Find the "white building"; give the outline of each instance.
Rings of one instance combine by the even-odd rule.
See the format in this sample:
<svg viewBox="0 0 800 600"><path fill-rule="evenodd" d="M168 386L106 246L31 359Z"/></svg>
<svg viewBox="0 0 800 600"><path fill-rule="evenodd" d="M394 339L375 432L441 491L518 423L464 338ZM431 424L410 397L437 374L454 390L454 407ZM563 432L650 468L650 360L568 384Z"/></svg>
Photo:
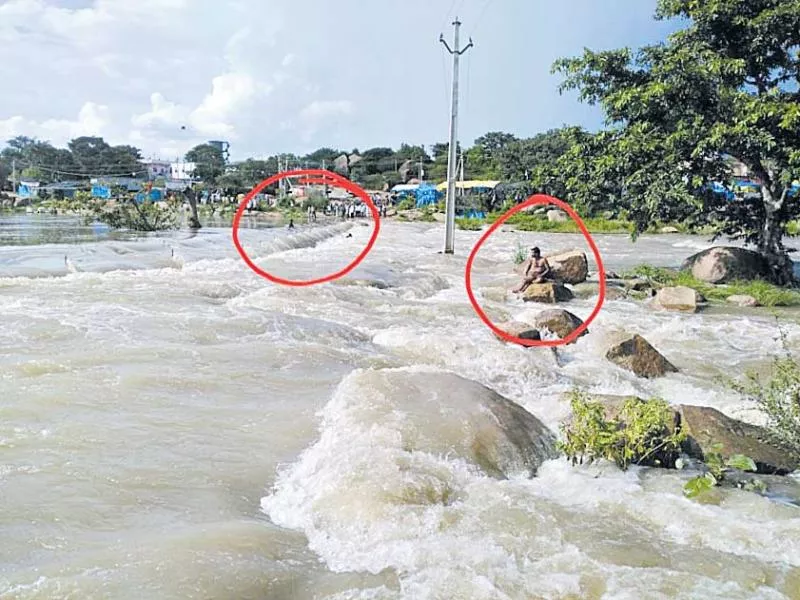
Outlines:
<svg viewBox="0 0 800 600"><path fill-rule="evenodd" d="M147 169L147 176L149 180L161 178L166 178L170 177L171 165L168 161L150 159L142 161Z"/></svg>
<svg viewBox="0 0 800 600"><path fill-rule="evenodd" d="M185 181L191 180L196 166L194 162L174 162L169 164L169 175L171 179Z"/></svg>

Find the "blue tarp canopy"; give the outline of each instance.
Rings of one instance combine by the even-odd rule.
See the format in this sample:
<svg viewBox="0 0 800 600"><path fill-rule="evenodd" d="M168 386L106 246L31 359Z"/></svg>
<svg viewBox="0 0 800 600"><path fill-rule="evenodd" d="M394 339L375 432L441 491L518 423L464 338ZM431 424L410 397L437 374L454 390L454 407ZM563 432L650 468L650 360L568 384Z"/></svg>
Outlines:
<svg viewBox="0 0 800 600"><path fill-rule="evenodd" d="M440 195L434 186L429 184L421 184L416 191L416 207L419 208L424 206L435 205Z"/></svg>
<svg viewBox="0 0 800 600"><path fill-rule="evenodd" d="M19 185L17 191L17 195L23 198L29 198L37 194L38 194L38 186L32 186L24 183Z"/></svg>
<svg viewBox="0 0 800 600"><path fill-rule="evenodd" d="M91 190L91 194L93 198L111 199L111 190L108 186L93 185Z"/></svg>
<svg viewBox="0 0 800 600"><path fill-rule="evenodd" d="M161 189L156 188L151 190L147 196L147 200L155 202L163 199L163 194ZM144 201L146 197L144 192L139 192L135 197L136 202L140 203Z"/></svg>

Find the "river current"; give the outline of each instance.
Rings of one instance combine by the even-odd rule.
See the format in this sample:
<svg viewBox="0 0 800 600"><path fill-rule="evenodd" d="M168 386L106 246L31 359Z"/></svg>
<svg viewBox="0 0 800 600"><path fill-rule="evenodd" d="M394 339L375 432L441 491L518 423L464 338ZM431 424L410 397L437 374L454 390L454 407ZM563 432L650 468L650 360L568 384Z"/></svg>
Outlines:
<svg viewBox="0 0 800 600"><path fill-rule="evenodd" d="M624 473L609 465L573 468L563 459L547 462L535 478L492 479L458 457L442 455L407 456L396 433L409 425L400 394L383 375L389 370L447 372L480 382L522 405L556 431L569 410L563 394L577 385L596 393L659 396L671 402L713 406L732 416L756 422L759 416L717 380L763 366L782 349L774 316L766 309L714 309L691 315L655 312L635 301L607 301L585 338L560 351L559 366L548 349L526 349L498 341L473 312L464 287L464 265L480 232L456 232L456 256L442 255L442 225L384 223L374 249L354 272L337 282L309 287L283 287L256 276L240 258L225 227L133 239L85 230L34 240L5 228L0 255L0 599L424 599L611 598L800 599L800 507L743 491L726 490L717 504L702 503L682 497L683 473L633 468ZM241 239L258 266L287 279L309 279L342 269L361 251L371 234L371 222L242 230ZM512 258L517 245L556 249L586 246L580 236L499 231L482 247L473 272L477 296L493 319L533 316L538 309L499 297L499 288L514 283ZM679 235L645 236L633 244L627 236L595 236L606 267L618 271L642 263L676 267L688 255L712 245L709 239ZM608 363L603 356L611 340L623 333L641 333L681 371L660 379L643 380ZM796 312L784 310L780 317L790 347L798 349L800 334ZM585 318L595 304L596 298L570 302L569 310ZM452 492L455 502L435 502L442 486ZM448 387L432 385L429 394L447 395ZM443 440L459 431L442 426Z"/></svg>

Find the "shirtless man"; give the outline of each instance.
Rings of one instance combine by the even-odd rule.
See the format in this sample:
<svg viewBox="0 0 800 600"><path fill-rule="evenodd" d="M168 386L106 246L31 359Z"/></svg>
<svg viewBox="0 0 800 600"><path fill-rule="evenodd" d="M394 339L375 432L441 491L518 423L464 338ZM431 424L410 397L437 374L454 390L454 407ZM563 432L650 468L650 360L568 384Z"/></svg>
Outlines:
<svg viewBox="0 0 800 600"><path fill-rule="evenodd" d="M547 280L551 272L550 266L545 258L541 257L540 250L537 246L531 249L531 258L525 271L523 283L517 288L512 291L515 293L524 292L528 286L534 283L541 283Z"/></svg>

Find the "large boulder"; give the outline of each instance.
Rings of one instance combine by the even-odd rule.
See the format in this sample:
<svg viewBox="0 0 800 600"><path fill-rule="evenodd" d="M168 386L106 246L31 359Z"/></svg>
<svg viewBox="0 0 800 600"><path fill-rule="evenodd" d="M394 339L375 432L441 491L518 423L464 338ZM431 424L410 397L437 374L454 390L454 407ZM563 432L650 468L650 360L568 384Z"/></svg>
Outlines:
<svg viewBox="0 0 800 600"><path fill-rule="evenodd" d="M767 279L771 273L766 259L760 253L737 247L714 247L695 254L686 259L682 266L683 270L691 271L692 275L699 280L714 284L740 280Z"/></svg>
<svg viewBox="0 0 800 600"><path fill-rule="evenodd" d="M570 312L562 309L550 309L542 312L537 315L534 321L534 326L539 330L546 329L553 333L562 339L574 332L579 326L583 325L583 321L578 317ZM585 330L577 337L580 337L587 334L589 330Z"/></svg>
<svg viewBox="0 0 800 600"><path fill-rule="evenodd" d="M541 338L540 332L533 326L527 323L516 321L506 321L508 322L497 323L497 328L512 336L523 339L536 340L540 340ZM502 340L496 333L495 336Z"/></svg>
<svg viewBox="0 0 800 600"><path fill-rule="evenodd" d="M549 303L550 304L572 300L574 297L571 291L560 283L554 282L545 282L547 283L531 284L523 293L523 300L532 302Z"/></svg>
<svg viewBox="0 0 800 600"><path fill-rule="evenodd" d="M474 464L491 477L504 478L520 474L533 476L544 461L558 457L555 434L537 418L522 407L481 384L450 373L401 369L355 371L341 383L334 399L325 409L320 455L334 462L342 460L337 454L350 455L357 451L359 460L365 449L374 448L363 459L365 469L377 461L388 461L396 469L406 467L410 482L420 475L412 470L417 455L450 457Z"/></svg>
<svg viewBox="0 0 800 600"><path fill-rule="evenodd" d="M560 210L552 209L554 210L548 210L546 214L549 222L555 222L559 223L568 221L569 217L566 213Z"/></svg>
<svg viewBox="0 0 800 600"><path fill-rule="evenodd" d="M721 444L720 453L724 458L739 454L751 457L756 464L759 473L789 474L800 466L800 460L785 450L770 443L766 432L763 428L730 418L714 408L702 406L679 405L677 409L680 415L681 429L687 433L686 451L689 455L702 460L708 453L713 451L714 444Z"/></svg>
<svg viewBox="0 0 800 600"><path fill-rule="evenodd" d="M683 286L661 288L656 294L652 301L651 306L658 309L695 313L699 310L699 305L703 303L705 299L695 290L691 288Z"/></svg>
<svg viewBox="0 0 800 600"><path fill-rule="evenodd" d="M578 250L568 251L545 256L551 266L555 279L567 284L578 284L587 280L588 274L588 261L585 253Z"/></svg>
<svg viewBox="0 0 800 600"><path fill-rule="evenodd" d="M678 372L677 368L673 365L639 334L611 347L606 354L607 359L621 367L633 372L640 377L651 378L659 377L671 372Z"/></svg>

